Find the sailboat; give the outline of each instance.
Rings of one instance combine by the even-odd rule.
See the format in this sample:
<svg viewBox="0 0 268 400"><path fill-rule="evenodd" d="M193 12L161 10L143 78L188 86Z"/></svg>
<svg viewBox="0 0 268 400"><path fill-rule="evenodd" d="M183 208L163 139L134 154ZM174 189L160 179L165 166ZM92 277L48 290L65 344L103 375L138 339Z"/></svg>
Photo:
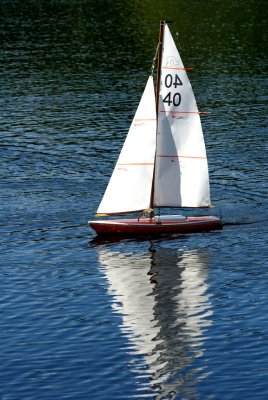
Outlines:
<svg viewBox="0 0 268 400"><path fill-rule="evenodd" d="M219 217L209 215L205 216L161 215L162 208L211 208L208 166L200 116L193 91L187 75L187 70L184 66L168 25L167 21L160 21L160 30L157 51L158 55L156 85L154 89L153 72L153 67L125 141L106 190L97 211L97 216L109 216L142 212L141 216L129 218L114 218L89 221L89 225L98 234L145 235L208 231L222 228L222 223ZM154 209L160 210L156 216Z"/></svg>

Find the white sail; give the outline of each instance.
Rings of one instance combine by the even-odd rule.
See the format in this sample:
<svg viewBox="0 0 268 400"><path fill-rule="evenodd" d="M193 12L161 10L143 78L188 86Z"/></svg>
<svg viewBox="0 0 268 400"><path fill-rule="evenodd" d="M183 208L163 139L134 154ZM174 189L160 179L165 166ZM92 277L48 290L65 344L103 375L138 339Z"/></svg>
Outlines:
<svg viewBox="0 0 268 400"><path fill-rule="evenodd" d="M209 183L207 159L200 118L194 95L186 71L167 25L165 24L164 30L159 101L155 177L154 206L181 207L195 207L210 206L210 198Z"/></svg>
<svg viewBox="0 0 268 400"><path fill-rule="evenodd" d="M107 214L120 213L148 209L150 205L155 156L156 140L156 121L155 98L153 80L151 75L148 80L142 97L118 160L103 198L97 212Z"/></svg>

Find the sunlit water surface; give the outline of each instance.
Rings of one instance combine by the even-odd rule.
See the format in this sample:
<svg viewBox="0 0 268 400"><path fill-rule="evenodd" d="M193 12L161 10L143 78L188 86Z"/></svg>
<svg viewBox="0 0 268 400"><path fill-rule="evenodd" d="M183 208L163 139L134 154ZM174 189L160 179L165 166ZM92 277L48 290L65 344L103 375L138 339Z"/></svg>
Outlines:
<svg viewBox="0 0 268 400"><path fill-rule="evenodd" d="M216 1L209 7L201 2L190 6L188 2L160 1L158 8L149 2L37 1L1 1L1 59L0 72L1 164L0 279L1 330L0 398L4 400L39 399L222 399L268 399L268 356L267 169L267 55L264 1ZM179 32L178 39L185 65L196 68L190 76L200 109L211 111L211 116L202 118L209 162L214 213L222 216L225 225L222 231L148 240L99 241L87 226L87 220L93 218L146 82L157 43L159 19L171 17L177 21L172 29Z"/></svg>

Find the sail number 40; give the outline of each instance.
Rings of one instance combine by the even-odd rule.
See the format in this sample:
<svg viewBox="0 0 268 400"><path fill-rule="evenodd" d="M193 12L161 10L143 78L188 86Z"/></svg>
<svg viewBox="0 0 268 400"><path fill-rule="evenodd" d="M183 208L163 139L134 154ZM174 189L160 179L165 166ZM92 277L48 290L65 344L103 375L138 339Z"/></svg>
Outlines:
<svg viewBox="0 0 268 400"><path fill-rule="evenodd" d="M177 92L173 94L174 93L169 92L165 97L163 100L163 103L167 103L169 107L170 106L172 105L176 106L179 106L181 102L181 94ZM177 86L182 86L183 84L178 75L176 73L174 77L170 74L167 74L165 78L165 85L167 88L171 88L173 85L176 90Z"/></svg>

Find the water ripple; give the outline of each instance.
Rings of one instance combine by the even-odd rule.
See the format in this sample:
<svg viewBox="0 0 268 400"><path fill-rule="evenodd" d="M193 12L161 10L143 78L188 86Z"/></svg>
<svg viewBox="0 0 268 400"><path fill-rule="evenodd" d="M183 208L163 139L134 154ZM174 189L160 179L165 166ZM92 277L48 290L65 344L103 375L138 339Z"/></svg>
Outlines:
<svg viewBox="0 0 268 400"><path fill-rule="evenodd" d="M0 231L1 317L0 341L2 345L0 397L7 400L36 399L125 399L129 398L172 399L268 399L267 382L267 213L267 92L266 88L267 46L264 12L266 5L263 0L226 3L214 0L207 8L200 2L192 2L191 7L172 8L170 2L164 2L159 9L153 2L103 1L4 1L0 3L1 93L0 103L1 139L0 195L1 207ZM212 112L202 119L209 163L212 199L216 207L212 212L222 216L225 225L223 231L163 237L153 241L121 238L113 241L96 239L87 226L87 220L93 217L112 171L150 70L158 35L158 19L170 14L176 22L170 26L174 34L178 31L184 65L195 67L190 77L200 110Z"/></svg>

